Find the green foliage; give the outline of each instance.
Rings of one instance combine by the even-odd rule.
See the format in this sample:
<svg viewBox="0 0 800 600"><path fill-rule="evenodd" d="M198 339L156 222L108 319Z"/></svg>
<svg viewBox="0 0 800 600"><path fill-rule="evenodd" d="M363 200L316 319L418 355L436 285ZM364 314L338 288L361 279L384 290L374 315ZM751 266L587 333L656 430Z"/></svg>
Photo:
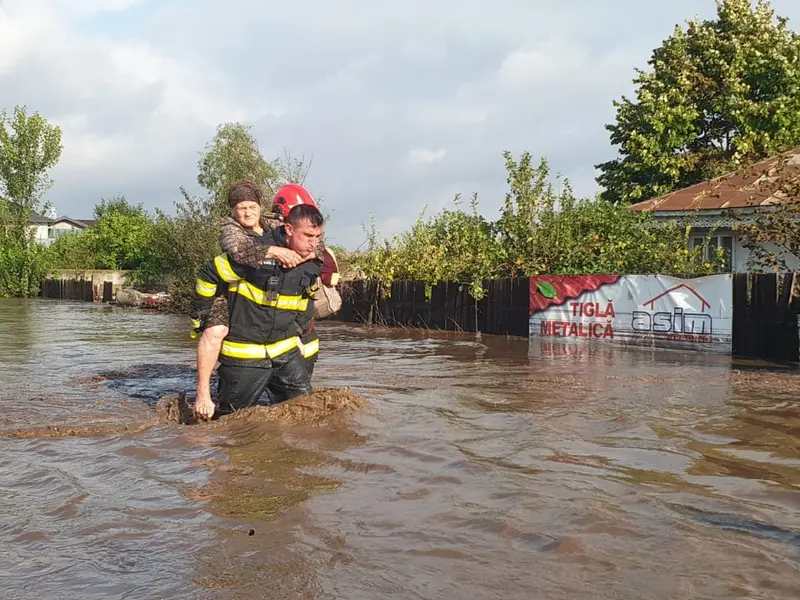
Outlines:
<svg viewBox="0 0 800 600"><path fill-rule="evenodd" d="M40 198L53 184L46 172L58 163L63 147L61 141L61 131L59 127L51 125L38 112L28 116L26 106L16 106L11 117L5 109L0 114L0 197L6 200L23 214L27 225L28 212L37 210Z"/></svg>
<svg viewBox="0 0 800 600"><path fill-rule="evenodd" d="M358 261L358 267L366 276L381 281L387 290L393 280L412 280L425 281L428 285L428 292L438 281L452 281L468 285L474 298L482 298L484 293L482 282L499 271L496 260L497 246L491 224L478 214L478 202L476 194L472 199L470 213L464 212L460 205L460 196L456 196L453 210L444 210L436 216L426 219L423 212L411 230L394 237L391 241L380 238L373 219L366 230L369 238L369 249Z"/></svg>
<svg viewBox="0 0 800 600"><path fill-rule="evenodd" d="M148 290L166 289L171 293L170 309L181 312L188 310L194 288L197 271L203 263L219 253L219 217L230 213L226 197L229 182L247 177L267 187L276 186L286 181L303 181L310 167L303 159L295 159L287 152L271 165L264 160L247 127L239 124L228 123L220 126L214 139L205 148L199 164L198 182L210 192L203 198L191 196L184 188L180 188L183 200L175 203L175 215L169 215L158 209L153 217L139 205L130 205L123 196L102 201L95 209L96 225L89 230L61 235L47 250L52 266L64 269L130 269L129 281L137 287Z"/></svg>
<svg viewBox="0 0 800 600"><path fill-rule="evenodd" d="M637 70L635 102L625 97L613 104L617 108L616 123L607 126L612 144L618 146L621 157L597 166L602 172L597 181L605 188L603 199L624 203L637 202L723 174L751 160L768 156L800 144L800 36L788 28L786 19L775 16L769 2L760 0L754 8L748 0L716 0L718 19L711 21L690 20L685 30L679 27L652 55L649 72Z"/></svg>
<svg viewBox="0 0 800 600"><path fill-rule="evenodd" d="M648 213L637 212L605 200L576 199L567 181L559 181L560 192L553 189L546 159L534 167L530 153L523 153L517 162L507 151L505 157L509 190L497 221L489 222L478 213L478 197L473 195L470 212L463 211L457 195L454 210L445 210L433 217L425 218L424 211L410 231L395 236L390 240L380 237L373 220L367 228L369 247L356 263L366 277L380 281L387 293L392 282L403 279L425 281L429 288L441 281L459 282L467 286L476 300L485 294L482 284L484 279L545 274L644 274L653 273L685 275L712 274L722 266L722 252L708 262L702 262L702 247L688 251L690 229L677 222L660 224Z"/></svg>
<svg viewBox="0 0 800 600"><path fill-rule="evenodd" d="M95 251L91 229L81 231L68 231L57 238L47 249L54 269L79 270L87 270L100 268Z"/></svg>
<svg viewBox="0 0 800 600"><path fill-rule="evenodd" d="M214 216L215 202L211 197L204 199L191 196L185 189L180 188L184 201L175 203L176 215L172 217L158 210L150 245L141 265L134 274L135 280L145 287L155 288L160 287L167 289L170 293L170 309L179 312L188 312L198 270L203 263L220 253L218 221Z"/></svg>
<svg viewBox="0 0 800 600"><path fill-rule="evenodd" d="M26 245L11 237L0 235L0 297L26 297L38 295L42 281L51 267L50 257L45 248L34 244Z"/></svg>
<svg viewBox="0 0 800 600"><path fill-rule="evenodd" d="M16 106L11 117L5 109L0 114L0 296L27 296L36 294L48 265L48 255L33 243L33 234L28 222L31 213L39 210L41 196L53 184L46 173L58 162L62 149L60 127L50 125L38 112L29 116L25 107Z"/></svg>
<svg viewBox="0 0 800 600"><path fill-rule="evenodd" d="M231 182L240 179L250 179L263 186L277 176L274 167L263 158L256 141L250 133L250 127L239 123L226 123L219 126L214 139L205 146L198 163L198 183L206 189L214 200L211 212L216 216L228 215L230 211L227 202L227 191Z"/></svg>
<svg viewBox="0 0 800 600"><path fill-rule="evenodd" d="M130 205L123 195L109 200L103 200L95 207L94 216L97 221L94 227L80 232L69 232L58 237L49 248L53 263L57 268L72 269L89 269L134 270L140 268L150 252L154 227L154 220L141 205Z"/></svg>
<svg viewBox="0 0 800 600"><path fill-rule="evenodd" d="M129 270L140 268L151 245L154 228L154 220L141 205L130 205L123 196L103 201L95 207L96 227L91 230L93 248L100 268Z"/></svg>

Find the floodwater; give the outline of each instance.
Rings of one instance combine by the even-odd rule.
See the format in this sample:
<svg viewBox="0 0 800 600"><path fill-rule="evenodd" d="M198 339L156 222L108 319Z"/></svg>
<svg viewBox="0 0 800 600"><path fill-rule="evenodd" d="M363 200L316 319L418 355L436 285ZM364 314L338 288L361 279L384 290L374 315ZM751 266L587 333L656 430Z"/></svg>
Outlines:
<svg viewBox="0 0 800 600"><path fill-rule="evenodd" d="M546 345L529 358L525 340L365 328L333 323L322 324L323 351L314 380L315 386L353 388L369 405L343 419L304 424L240 420L224 426L159 424L154 408L158 396L192 389L194 352L186 318L89 304L39 300L0 300L0 552L2 599L248 599L253 598L386 599L711 599L734 598L793 599L800 597L800 377L795 370L736 365L726 358Z"/></svg>

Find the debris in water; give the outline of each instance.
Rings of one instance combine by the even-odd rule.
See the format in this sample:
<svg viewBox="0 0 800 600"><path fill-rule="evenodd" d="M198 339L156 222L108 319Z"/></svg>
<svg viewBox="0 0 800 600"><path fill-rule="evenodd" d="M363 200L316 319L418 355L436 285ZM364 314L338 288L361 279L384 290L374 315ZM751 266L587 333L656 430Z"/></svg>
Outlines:
<svg viewBox="0 0 800 600"><path fill-rule="evenodd" d="M246 420L252 422L276 422L298 424L308 424L346 415L362 409L367 405L366 399L349 388L317 388L312 394L297 397L291 400L274 405L254 407L240 410L211 421L208 426L221 426L232 421ZM156 412L161 423L194 424L201 422L195 414L193 404L187 400L185 393L177 395L167 395L160 398L156 406Z"/></svg>
<svg viewBox="0 0 800 600"><path fill-rule="evenodd" d="M12 429L0 431L0 437L13 438L45 438L68 437L98 437L110 435L131 434L141 433L151 428L156 423L150 422L133 425L118 423L94 423L82 426L75 425L49 426L43 426L27 428Z"/></svg>
<svg viewBox="0 0 800 600"><path fill-rule="evenodd" d="M365 407L367 402L362 396L353 392L348 388L319 388L310 395L298 397L286 402L270 406L258 406L220 417L205 425L212 427L223 427L232 421L244 420L255 423L276 422L292 424L313 424L348 415ZM162 396L157 403L154 417L138 423L126 423L101 421L79 424L46 425L22 428L0 428L0 437L11 438L101 437L111 435L127 435L141 433L158 424L199 424L192 403L188 401L185 394Z"/></svg>

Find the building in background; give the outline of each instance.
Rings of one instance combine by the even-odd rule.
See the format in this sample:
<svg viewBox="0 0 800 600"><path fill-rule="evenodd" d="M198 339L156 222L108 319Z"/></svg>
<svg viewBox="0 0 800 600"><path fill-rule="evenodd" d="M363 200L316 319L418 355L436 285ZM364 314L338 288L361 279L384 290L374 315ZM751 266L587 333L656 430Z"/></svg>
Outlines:
<svg viewBox="0 0 800 600"><path fill-rule="evenodd" d="M741 170L629 206L631 210L650 211L656 219L663 221L677 219L686 220L692 228L690 250L703 245L705 257L713 255L716 247L723 247L727 256L727 272L746 272L754 270L749 261L751 252L742 244L742 236L734 229L738 219L746 220L760 211L765 211L784 201L769 185L778 161L787 158L789 166L794 169L800 166L800 148L796 148L779 156L770 157ZM781 253L789 270L800 270L800 257L789 255L777 248L764 245L769 251ZM715 230L709 240L705 240L711 230ZM796 197L791 201L800 201Z"/></svg>

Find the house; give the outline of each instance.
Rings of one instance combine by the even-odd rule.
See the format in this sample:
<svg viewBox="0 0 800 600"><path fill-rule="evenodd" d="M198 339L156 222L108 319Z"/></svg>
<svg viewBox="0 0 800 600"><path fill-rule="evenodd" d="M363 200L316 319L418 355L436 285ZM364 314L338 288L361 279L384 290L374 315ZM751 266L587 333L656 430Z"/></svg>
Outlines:
<svg viewBox="0 0 800 600"><path fill-rule="evenodd" d="M765 159L740 170L629 206L631 210L652 212L656 219L662 221L681 219L692 227L690 250L702 245L705 257L712 255L717 247L722 247L728 256L726 272L745 272L755 270L749 265L750 251L742 244L742 234L734 230L737 222L749 222L757 212L770 210L785 200L776 185L770 186L776 179L776 166L794 178L800 166L800 146L783 154ZM787 267L791 270L800 270L800 257L782 252ZM777 247L765 245L771 252L781 252ZM780 161L785 161L785 167L779 167Z"/></svg>
<svg viewBox="0 0 800 600"><path fill-rule="evenodd" d="M29 218L29 224L34 234L34 239L37 244L48 245L60 236L69 231L80 231L86 229L95 225L96 220L88 220L84 219L78 220L66 216L51 218L32 212Z"/></svg>

